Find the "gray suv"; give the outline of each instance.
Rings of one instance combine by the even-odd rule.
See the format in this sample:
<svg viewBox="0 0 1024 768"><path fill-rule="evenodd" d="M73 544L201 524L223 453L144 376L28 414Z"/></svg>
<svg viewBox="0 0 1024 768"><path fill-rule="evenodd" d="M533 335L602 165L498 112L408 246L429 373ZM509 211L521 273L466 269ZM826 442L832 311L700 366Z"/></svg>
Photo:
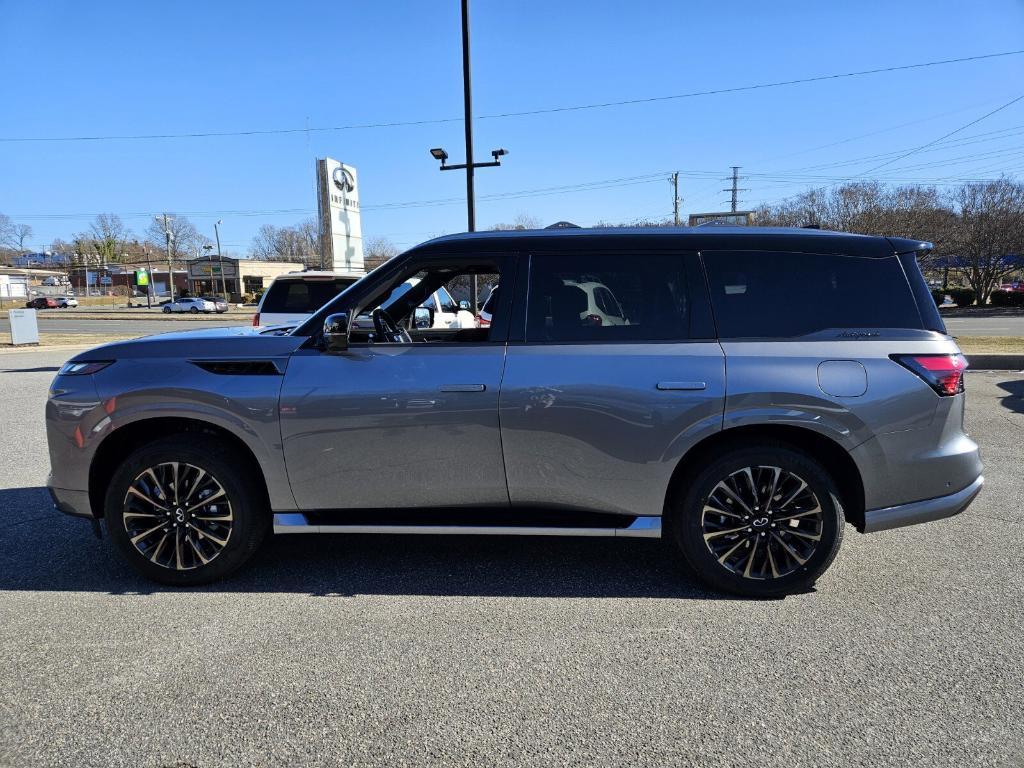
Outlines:
<svg viewBox="0 0 1024 768"><path fill-rule="evenodd" d="M963 431L965 359L946 331L916 263L930 246L919 241L794 229L704 227L692 229L524 231L447 236L416 247L356 282L294 330L216 329L174 333L106 345L78 355L56 375L46 407L52 471L48 482L58 510L104 522L111 539L131 565L150 579L187 586L223 577L249 559L267 533L418 533L646 537L667 539L686 568L716 590L766 597L807 589L833 562L847 522L864 534L956 515L972 501L984 483L977 445ZM501 287L487 328L433 328L422 299L442 286L462 298L472 275ZM350 322L368 312L371 326Z"/></svg>

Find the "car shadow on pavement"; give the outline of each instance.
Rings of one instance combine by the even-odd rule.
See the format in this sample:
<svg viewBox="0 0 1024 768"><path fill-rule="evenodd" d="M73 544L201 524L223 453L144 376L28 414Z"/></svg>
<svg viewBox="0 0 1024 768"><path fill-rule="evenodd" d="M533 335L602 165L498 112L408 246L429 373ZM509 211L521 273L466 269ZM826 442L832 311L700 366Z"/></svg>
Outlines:
<svg viewBox="0 0 1024 768"><path fill-rule="evenodd" d="M1000 403L1006 408L1018 413L1024 413L1024 378L998 382L997 386L1010 394L1000 399Z"/></svg>
<svg viewBox="0 0 1024 768"><path fill-rule="evenodd" d="M239 572L215 584L188 590L164 587L137 576L117 555L109 539L97 540L89 523L54 511L45 487L0 489L0 591L88 591L122 595L185 591L220 593L296 593L321 596L390 595L531 597L731 599L703 588L685 574L668 546L660 540L544 537L373 535L305 535L271 536L254 559Z"/></svg>

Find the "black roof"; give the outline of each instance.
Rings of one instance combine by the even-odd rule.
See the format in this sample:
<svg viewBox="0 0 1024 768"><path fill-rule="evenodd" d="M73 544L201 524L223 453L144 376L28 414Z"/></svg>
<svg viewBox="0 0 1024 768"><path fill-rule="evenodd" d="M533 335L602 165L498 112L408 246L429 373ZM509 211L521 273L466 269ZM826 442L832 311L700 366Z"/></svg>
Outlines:
<svg viewBox="0 0 1024 768"><path fill-rule="evenodd" d="M801 228L734 226L702 226L698 227L569 228L534 230L507 230L452 234L433 239L417 246L413 250L451 249L460 251L484 247L491 249L526 246L534 248L547 241L564 246L569 239L600 240L604 247L679 247L691 250L742 250L760 247L829 253L852 252L866 256L885 256L905 252L930 250L932 245L925 241Z"/></svg>

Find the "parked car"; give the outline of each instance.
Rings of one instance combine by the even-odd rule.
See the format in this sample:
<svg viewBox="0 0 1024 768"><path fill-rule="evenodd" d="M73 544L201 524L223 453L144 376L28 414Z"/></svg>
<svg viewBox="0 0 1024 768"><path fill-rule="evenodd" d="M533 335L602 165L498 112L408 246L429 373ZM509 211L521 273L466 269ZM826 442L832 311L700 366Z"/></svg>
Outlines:
<svg viewBox="0 0 1024 768"><path fill-rule="evenodd" d="M214 305L214 311L219 314L227 312L229 305L227 301L223 297L215 296L202 296L201 299Z"/></svg>
<svg viewBox="0 0 1024 768"><path fill-rule="evenodd" d="M194 297L186 297L169 302L163 305L162 310L165 313L180 313L187 312L193 314L202 313L211 313L217 310L215 303L202 298Z"/></svg>
<svg viewBox="0 0 1024 768"><path fill-rule="evenodd" d="M59 308L74 308L79 306L79 303L73 295L55 296L54 298Z"/></svg>
<svg viewBox="0 0 1024 768"><path fill-rule="evenodd" d="M52 297L41 296L30 300L25 304L26 308L41 309L58 308L58 302Z"/></svg>
<svg viewBox="0 0 1024 768"><path fill-rule="evenodd" d="M361 278L363 273L339 273L324 271L304 271L277 276L262 295L252 322L252 326L295 326L308 319L311 315Z"/></svg>
<svg viewBox="0 0 1024 768"><path fill-rule="evenodd" d="M865 534L950 517L967 508L984 484L978 447L963 430L965 359L946 330L916 263L930 244L907 239L753 227L561 230L475 233L438 238L396 257L334 298L287 334L235 327L169 334L108 344L74 356L56 375L45 410L51 469L48 485L58 510L104 523L111 540L132 568L161 583L190 586L223 577L249 560L267 533L443 533L666 538L683 566L715 589L761 598L805 590L825 572L840 548L846 523ZM453 279L498 274L499 291L488 328L417 328L424 300ZM629 316L629 324L594 324L564 288L585 283L604 284ZM917 539L887 539L894 560ZM374 329L356 329L349 320L367 314Z"/></svg>

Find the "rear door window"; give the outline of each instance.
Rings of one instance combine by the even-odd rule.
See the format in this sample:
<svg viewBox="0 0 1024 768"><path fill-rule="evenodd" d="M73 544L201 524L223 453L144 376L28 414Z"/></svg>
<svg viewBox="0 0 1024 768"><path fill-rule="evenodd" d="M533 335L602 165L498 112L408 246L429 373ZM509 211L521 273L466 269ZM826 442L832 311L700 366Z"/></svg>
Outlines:
<svg viewBox="0 0 1024 768"><path fill-rule="evenodd" d="M680 254L656 253L639 255L603 252L599 253L538 254L531 257L529 292L527 303L527 340L535 342L680 340L687 338L690 311L684 259Z"/></svg>
<svg viewBox="0 0 1024 768"><path fill-rule="evenodd" d="M702 254L709 283L716 324L720 338L791 338L829 329L897 328L902 329L922 329L922 321L904 271L897 257L871 258L833 254L757 251L707 252Z"/></svg>
<svg viewBox="0 0 1024 768"><path fill-rule="evenodd" d="M352 284L355 280L335 278L334 279L278 280L273 283L265 295L261 309L261 313L304 314L310 314L315 312Z"/></svg>

